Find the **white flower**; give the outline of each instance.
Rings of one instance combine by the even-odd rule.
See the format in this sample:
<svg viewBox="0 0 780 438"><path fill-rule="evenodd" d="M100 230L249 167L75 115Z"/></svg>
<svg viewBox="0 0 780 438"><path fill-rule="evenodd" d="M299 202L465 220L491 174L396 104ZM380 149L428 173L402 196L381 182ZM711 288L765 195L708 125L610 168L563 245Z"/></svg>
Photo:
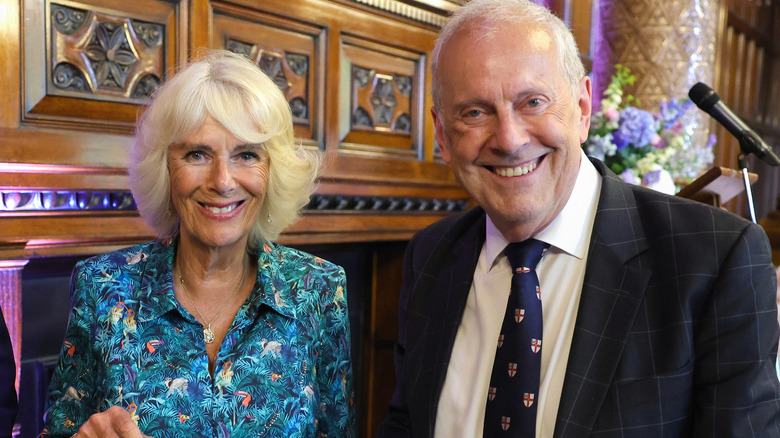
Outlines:
<svg viewBox="0 0 780 438"><path fill-rule="evenodd" d="M669 172L663 169L660 165L656 165L654 169L644 175L642 182L642 185L660 192L672 195L676 194L676 188L674 180Z"/></svg>
<svg viewBox="0 0 780 438"><path fill-rule="evenodd" d="M612 141L612 134L607 134L604 136L592 135L587 139L585 144L586 148L586 154L603 161L606 156L613 156L617 150L617 146Z"/></svg>

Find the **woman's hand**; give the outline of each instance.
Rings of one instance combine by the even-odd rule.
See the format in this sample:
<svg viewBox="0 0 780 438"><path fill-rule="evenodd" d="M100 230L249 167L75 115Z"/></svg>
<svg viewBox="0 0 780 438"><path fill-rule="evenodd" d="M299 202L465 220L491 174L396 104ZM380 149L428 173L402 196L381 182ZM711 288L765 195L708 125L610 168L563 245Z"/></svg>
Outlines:
<svg viewBox="0 0 780 438"><path fill-rule="evenodd" d="M106 411L92 415L81 427L73 437L82 438L141 438L148 437L142 434L139 428L132 419L130 413L126 410L118 406L112 406Z"/></svg>

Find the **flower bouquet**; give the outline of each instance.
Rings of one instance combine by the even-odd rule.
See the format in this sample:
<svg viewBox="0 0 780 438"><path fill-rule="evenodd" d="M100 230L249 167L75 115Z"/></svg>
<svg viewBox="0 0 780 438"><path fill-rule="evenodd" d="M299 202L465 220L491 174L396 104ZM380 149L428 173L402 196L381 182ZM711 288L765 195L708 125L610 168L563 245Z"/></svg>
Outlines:
<svg viewBox="0 0 780 438"><path fill-rule="evenodd" d="M604 92L600 111L593 114L588 138L582 146L587 155L600 159L626 182L643 185L672 195L709 167L713 160L712 147L716 140L714 135L710 135L708 143L703 147L696 147L692 144L693 130L681 120L693 104L689 99L672 99L660 103L660 112L653 113L637 108L639 102L631 95L624 97L623 86L633 84L635 78L626 67L618 64L610 83Z"/></svg>

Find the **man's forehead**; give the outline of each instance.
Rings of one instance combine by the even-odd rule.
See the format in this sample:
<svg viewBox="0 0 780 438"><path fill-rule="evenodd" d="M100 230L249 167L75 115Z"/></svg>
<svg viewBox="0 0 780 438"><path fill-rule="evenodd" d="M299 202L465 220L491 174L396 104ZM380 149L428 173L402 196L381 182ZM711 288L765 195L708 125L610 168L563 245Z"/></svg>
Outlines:
<svg viewBox="0 0 780 438"><path fill-rule="evenodd" d="M548 29L537 23L521 23L505 20L483 20L466 24L452 34L450 41L461 38L474 43L478 46L484 44L497 38L506 39L522 39L536 48L542 50L550 48L553 43L553 39Z"/></svg>
<svg viewBox="0 0 780 438"><path fill-rule="evenodd" d="M558 61L557 53L554 49L555 41L546 30L538 28L530 28L512 23L506 23L487 29L483 27L464 28L459 32L453 35L444 48L440 63L441 67L447 65L441 72L444 76L459 77L467 71L472 74L481 71L490 77L496 69L500 70L507 67L506 63L518 63L543 73L544 68L535 68L549 63ZM478 78L470 77L471 81L478 81Z"/></svg>

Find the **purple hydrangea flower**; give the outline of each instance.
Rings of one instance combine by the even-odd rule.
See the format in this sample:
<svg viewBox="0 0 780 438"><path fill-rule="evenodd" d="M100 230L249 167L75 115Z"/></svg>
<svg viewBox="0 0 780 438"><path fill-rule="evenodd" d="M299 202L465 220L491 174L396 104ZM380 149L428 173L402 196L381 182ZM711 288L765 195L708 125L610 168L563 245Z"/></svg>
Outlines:
<svg viewBox="0 0 780 438"><path fill-rule="evenodd" d="M620 176L622 180L630 184L637 184L640 182L639 181L636 175L632 169L626 169Z"/></svg>
<svg viewBox="0 0 780 438"><path fill-rule="evenodd" d="M648 172L644 175L643 182L648 185L652 185L658 183L660 179L661 175L661 169L659 169Z"/></svg>
<svg viewBox="0 0 780 438"><path fill-rule="evenodd" d="M664 129L671 129L675 124L686 112L694 103L689 99L683 100L681 106L679 100L674 99L668 102L663 100L660 104L660 118L664 124Z"/></svg>
<svg viewBox="0 0 780 438"><path fill-rule="evenodd" d="M619 122L619 128L613 133L613 142L619 150L624 148L630 144L640 147L649 144L656 134L655 123L653 116L649 112L633 107L628 107L621 111Z"/></svg>
<svg viewBox="0 0 780 438"><path fill-rule="evenodd" d="M708 140L708 141L705 147L708 148L710 148L716 144L717 140L717 136L714 134L710 134Z"/></svg>

